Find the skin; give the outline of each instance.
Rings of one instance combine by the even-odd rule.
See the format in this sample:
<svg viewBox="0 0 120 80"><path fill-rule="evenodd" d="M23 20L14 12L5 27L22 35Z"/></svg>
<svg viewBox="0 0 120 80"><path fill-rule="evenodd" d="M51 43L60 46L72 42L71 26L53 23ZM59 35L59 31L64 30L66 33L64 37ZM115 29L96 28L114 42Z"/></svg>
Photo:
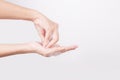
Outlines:
<svg viewBox="0 0 120 80"><path fill-rule="evenodd" d="M15 44L0 44L0 57L3 57L12 55L21 54L32 53L36 53L43 56L47 57L59 55L68 51L73 50L77 48L77 46L63 46L55 45L50 48L44 48L40 42L31 42L29 43Z"/></svg>
<svg viewBox="0 0 120 80"><path fill-rule="evenodd" d="M55 22L47 18L46 16L39 12L35 10L23 7L20 6L3 0L0 0L0 19L10 19L23 20L32 21L34 23L36 30L37 30L42 42L44 47L50 47L56 43L59 39L58 26L59 25Z"/></svg>
<svg viewBox="0 0 120 80"><path fill-rule="evenodd" d="M36 53L46 57L54 56L65 52L68 51L73 50L77 48L77 46L62 46L56 45L57 41L59 40L58 25L57 23L47 18L46 16L39 12L35 10L23 7L20 6L3 0L0 0L0 19L8 19L21 20L25 20L33 22L38 33L41 39L41 42L34 42L18 44L0 44L0 57L2 57L6 56L19 54L32 53Z"/></svg>

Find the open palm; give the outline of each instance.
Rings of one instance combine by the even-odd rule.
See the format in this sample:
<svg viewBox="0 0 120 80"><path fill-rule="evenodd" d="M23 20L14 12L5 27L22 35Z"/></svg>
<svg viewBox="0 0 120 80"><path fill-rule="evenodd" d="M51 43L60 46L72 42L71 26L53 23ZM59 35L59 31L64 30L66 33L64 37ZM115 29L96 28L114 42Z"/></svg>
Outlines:
<svg viewBox="0 0 120 80"><path fill-rule="evenodd" d="M46 57L55 56L68 51L73 50L77 48L78 47L74 45L70 46L65 46L55 45L50 48L47 48L43 47L41 43L39 42L33 42L29 44L33 47L31 48L34 49L34 52Z"/></svg>

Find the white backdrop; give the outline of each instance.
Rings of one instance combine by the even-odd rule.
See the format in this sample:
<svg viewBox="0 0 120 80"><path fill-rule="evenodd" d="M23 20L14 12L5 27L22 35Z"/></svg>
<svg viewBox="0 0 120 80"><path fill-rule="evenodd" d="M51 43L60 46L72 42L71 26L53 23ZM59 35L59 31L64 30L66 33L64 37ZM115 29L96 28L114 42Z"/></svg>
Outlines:
<svg viewBox="0 0 120 80"><path fill-rule="evenodd" d="M59 43L63 45L77 44L79 47L78 49L56 57L47 58L34 54L19 55L11 56L3 58L0 58L0 80L120 80L120 35L119 37L120 31L120 4L119 6L120 2L119 0L7 0L9 1L26 7L31 8L38 10L47 16L51 19L59 23L60 40ZM0 20L0 43L20 43L24 42L40 40L35 29L33 24L31 22L23 21L4 20Z"/></svg>

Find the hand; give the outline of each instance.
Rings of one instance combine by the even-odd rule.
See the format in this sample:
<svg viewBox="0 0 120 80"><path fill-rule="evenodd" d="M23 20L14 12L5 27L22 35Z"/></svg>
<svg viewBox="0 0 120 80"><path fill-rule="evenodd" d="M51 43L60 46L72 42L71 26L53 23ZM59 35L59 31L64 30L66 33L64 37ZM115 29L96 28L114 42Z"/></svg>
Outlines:
<svg viewBox="0 0 120 80"><path fill-rule="evenodd" d="M48 19L48 18L38 11L31 9L23 7L20 6L6 1L0 1L0 19L13 19L24 20L33 21L40 36L42 40L43 46L46 47L50 47L55 44L58 40L59 37L58 32L58 24ZM16 13L17 11L17 15Z"/></svg>
<svg viewBox="0 0 120 80"><path fill-rule="evenodd" d="M33 21L38 32L40 37L41 37L41 40L44 47L49 48L55 44L56 44L56 43L59 39L58 26L58 24L50 20L46 17L43 15L42 16L39 12L38 16L39 15L38 17L33 20Z"/></svg>
<svg viewBox="0 0 120 80"><path fill-rule="evenodd" d="M34 50L32 51L46 57L55 56L63 53L68 51L73 50L77 48L77 46L65 46L67 47L63 46L55 45L50 48L44 48L40 42L35 42L28 44L32 47L30 48Z"/></svg>

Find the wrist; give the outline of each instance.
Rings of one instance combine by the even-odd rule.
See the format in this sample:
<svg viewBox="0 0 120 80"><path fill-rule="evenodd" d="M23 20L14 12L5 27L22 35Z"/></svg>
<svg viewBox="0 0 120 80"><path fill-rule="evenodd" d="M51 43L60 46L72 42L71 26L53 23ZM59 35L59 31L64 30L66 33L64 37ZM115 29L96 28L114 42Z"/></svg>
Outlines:
<svg viewBox="0 0 120 80"><path fill-rule="evenodd" d="M37 42L33 42L27 43L28 47L28 51L32 52L33 53L42 53L42 48L43 50L42 45L41 43L36 41Z"/></svg>
<svg viewBox="0 0 120 80"><path fill-rule="evenodd" d="M34 24L36 20L41 19L39 20L44 20L48 19L46 16L39 12L35 10L32 10L30 16L31 16L30 21L32 21Z"/></svg>
<svg viewBox="0 0 120 80"><path fill-rule="evenodd" d="M29 20L33 22L34 22L35 19L42 17L42 14L39 12L35 10L30 10L32 11L27 14L31 13L30 14L30 19Z"/></svg>
<svg viewBox="0 0 120 80"><path fill-rule="evenodd" d="M25 20L32 21L38 16L39 12L38 11L33 9L26 8L21 12L23 13L19 14L20 16L21 17L16 19L21 19Z"/></svg>
<svg viewBox="0 0 120 80"><path fill-rule="evenodd" d="M24 47L23 50L27 53L35 53L35 50L31 44L32 43L24 43L23 46Z"/></svg>

